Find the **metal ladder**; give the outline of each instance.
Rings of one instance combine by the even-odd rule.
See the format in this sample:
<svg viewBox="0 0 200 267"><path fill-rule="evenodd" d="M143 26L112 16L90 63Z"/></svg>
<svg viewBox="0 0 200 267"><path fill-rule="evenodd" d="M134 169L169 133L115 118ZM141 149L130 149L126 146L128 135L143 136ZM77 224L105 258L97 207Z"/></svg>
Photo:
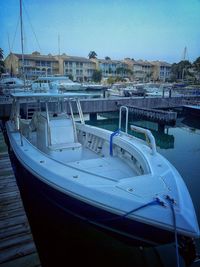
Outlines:
<svg viewBox="0 0 200 267"><path fill-rule="evenodd" d="M75 122L74 114L71 101L70 98L68 102L69 104L70 112L72 120L74 132L75 139L76 143L78 139L77 136L77 132ZM79 115L79 116L81 123L81 124L85 124L85 120L84 119L82 110L81 106L80 101L79 99L75 99L76 104Z"/></svg>
<svg viewBox="0 0 200 267"><path fill-rule="evenodd" d="M34 113L34 112L38 110L38 103L28 102L26 104L26 119L31 119Z"/></svg>

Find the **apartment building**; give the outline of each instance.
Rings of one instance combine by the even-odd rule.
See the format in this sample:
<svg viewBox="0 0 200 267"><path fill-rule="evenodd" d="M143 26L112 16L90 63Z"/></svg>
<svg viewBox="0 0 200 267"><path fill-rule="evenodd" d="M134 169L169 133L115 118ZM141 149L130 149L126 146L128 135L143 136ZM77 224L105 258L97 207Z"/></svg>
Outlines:
<svg viewBox="0 0 200 267"><path fill-rule="evenodd" d="M162 81L164 82L170 79L171 75L171 64L167 63L168 62L158 61L154 61L152 62L151 62L153 66L153 79L156 80Z"/></svg>
<svg viewBox="0 0 200 267"><path fill-rule="evenodd" d="M102 73L102 77L104 78L113 77L121 76L123 77L127 76L126 69L128 69L128 65L123 61L118 60L104 59L92 59L96 64L98 71L99 69Z"/></svg>
<svg viewBox="0 0 200 267"><path fill-rule="evenodd" d="M135 81L145 82L154 81L166 81L170 79L171 75L171 64L170 64L166 62L158 61L148 61L128 59L127 58L124 60L129 67L132 71L132 76Z"/></svg>
<svg viewBox="0 0 200 267"><path fill-rule="evenodd" d="M48 55L42 55L38 52L34 52L31 54L24 54L24 74L27 79L34 79L39 76L56 75L66 75L71 77L75 81L90 81L93 73L96 68L96 64L90 60L86 58L82 57L68 56L64 54L58 56L54 56L50 54ZM11 73L16 76L22 76L22 55L20 54L10 53L5 60L5 65L7 72Z"/></svg>
<svg viewBox="0 0 200 267"><path fill-rule="evenodd" d="M34 52L31 54L25 54L24 57L24 73L26 78L29 79L37 78L38 76L47 75L52 75L59 74L59 63L58 59L50 54L48 55L42 55L38 52ZM5 60L5 64L6 70L16 76L21 76L23 68L22 67L22 55L20 54L10 53L6 59Z"/></svg>
<svg viewBox="0 0 200 267"><path fill-rule="evenodd" d="M92 61L89 59L83 57L71 56L62 55L63 65L64 71L64 75L70 76L73 77L73 80L81 82L86 81L91 81L93 73L96 68L96 63Z"/></svg>
<svg viewBox="0 0 200 267"><path fill-rule="evenodd" d="M127 58L123 61L125 61L127 65L128 63L129 68L132 72L132 78L134 81L147 82L151 80L152 80L153 74L153 66L150 62L141 60L136 60L138 61L131 59Z"/></svg>
<svg viewBox="0 0 200 267"><path fill-rule="evenodd" d="M56 75L64 75L68 76L75 81L83 82L86 81L91 81L94 70L101 70L103 78L114 77L121 77L128 78L135 81L147 82L152 80L157 81L155 80L165 81L170 79L171 73L171 66L168 62L154 61L150 62L148 61L138 60L136 61L132 59L127 58L123 60L99 59L90 59L83 57L74 56L70 56L65 54L52 56L51 54L46 55L42 55L38 52L34 52L31 54L24 54L24 74L27 79L34 79L39 76ZM22 54L10 53L5 60L5 65L7 72L11 73L16 76L22 76Z"/></svg>

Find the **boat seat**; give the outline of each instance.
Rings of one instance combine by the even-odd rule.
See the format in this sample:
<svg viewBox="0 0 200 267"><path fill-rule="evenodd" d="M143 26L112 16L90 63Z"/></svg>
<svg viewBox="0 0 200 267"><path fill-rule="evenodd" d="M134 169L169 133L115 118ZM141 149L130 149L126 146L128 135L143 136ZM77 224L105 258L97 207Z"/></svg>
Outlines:
<svg viewBox="0 0 200 267"><path fill-rule="evenodd" d="M24 119L20 119L19 122L19 127L22 134L22 135L26 137L26 138L29 137L30 133L30 121L28 121Z"/></svg>
<svg viewBox="0 0 200 267"><path fill-rule="evenodd" d="M52 151L64 150L68 149L77 150L81 148L83 146L78 142L76 142L75 138L75 134L72 122L70 119L62 119L58 120L55 118L55 119L50 121L49 125L50 127L51 143L52 144L47 147Z"/></svg>
<svg viewBox="0 0 200 267"><path fill-rule="evenodd" d="M69 119L59 119L53 118L55 119L50 120L49 124L51 140L51 145L56 145L65 144L76 143L75 140L75 133L73 127L72 121Z"/></svg>
<svg viewBox="0 0 200 267"><path fill-rule="evenodd" d="M49 146L50 151L51 150L55 150L54 151L56 150L69 149L76 149L81 148L82 145L80 143L76 142L71 142L73 143L68 143L54 144Z"/></svg>

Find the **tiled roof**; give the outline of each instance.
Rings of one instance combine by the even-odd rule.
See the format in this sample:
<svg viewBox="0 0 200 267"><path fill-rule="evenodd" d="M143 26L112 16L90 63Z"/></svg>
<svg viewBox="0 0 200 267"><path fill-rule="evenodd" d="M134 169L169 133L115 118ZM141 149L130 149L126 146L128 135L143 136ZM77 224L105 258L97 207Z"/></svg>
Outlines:
<svg viewBox="0 0 200 267"><path fill-rule="evenodd" d="M58 61L54 56L50 55L44 55L36 54L38 55L34 54L24 54L24 59L34 60L38 60L53 61ZM22 59L22 54L13 54L16 56L20 59Z"/></svg>
<svg viewBox="0 0 200 267"><path fill-rule="evenodd" d="M91 63L95 63L91 61L91 60L84 57L72 56L65 56L63 55L61 56L64 61L78 62L82 62L89 63L90 62Z"/></svg>
<svg viewBox="0 0 200 267"><path fill-rule="evenodd" d="M152 61L153 66L154 65L165 66L171 67L171 64L164 61Z"/></svg>
<svg viewBox="0 0 200 267"><path fill-rule="evenodd" d="M102 59L98 59L98 62L100 63L104 63L113 64L111 63L119 64L123 62L119 60L110 60Z"/></svg>

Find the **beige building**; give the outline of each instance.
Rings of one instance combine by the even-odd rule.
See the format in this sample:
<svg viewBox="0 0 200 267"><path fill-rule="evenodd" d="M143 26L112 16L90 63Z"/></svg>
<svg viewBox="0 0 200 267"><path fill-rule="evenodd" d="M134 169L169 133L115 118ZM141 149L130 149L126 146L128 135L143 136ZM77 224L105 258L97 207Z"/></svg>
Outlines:
<svg viewBox="0 0 200 267"><path fill-rule="evenodd" d="M138 60L136 61L132 59L126 58L124 61L128 64L130 69L132 72L132 79L135 81L147 82L151 80L152 80L153 74L153 66L150 62L141 60Z"/></svg>
<svg viewBox="0 0 200 267"><path fill-rule="evenodd" d="M52 54L46 55L42 55L38 52L34 52L31 54L25 54L24 57L24 73L27 79L30 79L35 78L39 76L46 75L52 75L59 74L60 70L59 69L59 62L57 57L50 55ZM5 60L5 66L7 71L17 76L21 76L22 74L22 55L20 54L10 53Z"/></svg>
<svg viewBox="0 0 200 267"><path fill-rule="evenodd" d="M167 63L168 62L158 61L153 61L151 62L153 66L153 79L156 81L157 80L165 82L166 81L170 79L171 75L171 64Z"/></svg>
<svg viewBox="0 0 200 267"><path fill-rule="evenodd" d="M90 59L83 57L73 56L69 56L65 54L59 55L54 56L50 54L48 55L42 55L38 52L34 52L31 54L24 54L24 71L26 79L34 79L39 76L56 75L65 75L70 77L75 81L91 81L94 70L101 70L103 78L114 77L121 77L128 78L131 80L145 82L161 80L159 81L165 81L169 79L171 74L171 66L169 63L158 61L152 61L152 62L140 60L135 61L135 60L127 58L123 60L99 59ZM22 76L22 54L10 53L5 60L5 65L7 72L11 73L16 76Z"/></svg>
<svg viewBox="0 0 200 267"><path fill-rule="evenodd" d="M102 77L105 78L112 77L116 77L118 76L123 77L128 76L128 74L126 70L128 69L128 64L127 66L126 62L120 60L102 59L92 59L96 64L98 71L99 69L102 73Z"/></svg>
<svg viewBox="0 0 200 267"><path fill-rule="evenodd" d="M64 55L64 53L61 57L63 62L63 74L68 76L72 76L74 80L82 82L85 81L91 81L93 73L96 68L96 63L91 60L84 57L70 56Z"/></svg>
<svg viewBox="0 0 200 267"><path fill-rule="evenodd" d="M128 64L133 73L133 79L136 81L146 82L153 81L166 81L170 79L171 73L171 64L167 63L168 62L156 61L148 61L138 60L136 61L132 59L126 58L124 61Z"/></svg>
<svg viewBox="0 0 200 267"><path fill-rule="evenodd" d="M34 79L39 76L56 75L66 75L71 76L73 80L82 81L86 81L91 80L93 72L96 68L96 64L90 60L86 58L82 57L78 57L68 56L64 54L58 56L54 56L50 54L48 55L42 55L38 52L34 52L31 54L24 54L24 71L26 79ZM6 58L4 62L7 72L11 73L16 76L22 76L22 55L20 54L10 53Z"/></svg>

